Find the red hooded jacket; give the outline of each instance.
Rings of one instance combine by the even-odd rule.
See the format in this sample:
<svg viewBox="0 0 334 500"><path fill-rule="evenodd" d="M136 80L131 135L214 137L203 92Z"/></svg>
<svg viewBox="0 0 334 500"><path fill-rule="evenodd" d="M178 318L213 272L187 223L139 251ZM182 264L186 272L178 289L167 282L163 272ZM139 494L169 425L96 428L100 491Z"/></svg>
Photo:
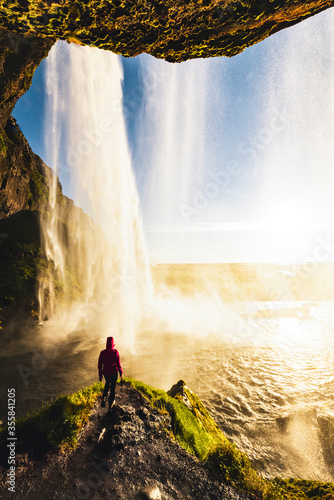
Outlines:
<svg viewBox="0 0 334 500"><path fill-rule="evenodd" d="M102 350L100 354L98 362L98 366L99 376L109 376L116 375L118 371L122 378L122 368L120 363L120 359L118 351L114 347L114 342L113 337L108 337L106 344L106 349Z"/></svg>

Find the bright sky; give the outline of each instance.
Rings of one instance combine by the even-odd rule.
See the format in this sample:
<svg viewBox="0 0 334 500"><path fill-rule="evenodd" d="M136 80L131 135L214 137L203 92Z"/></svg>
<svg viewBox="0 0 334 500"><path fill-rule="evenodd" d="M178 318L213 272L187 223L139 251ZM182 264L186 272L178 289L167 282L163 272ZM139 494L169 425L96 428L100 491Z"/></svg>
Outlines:
<svg viewBox="0 0 334 500"><path fill-rule="evenodd" d="M232 59L222 58L191 61L177 65L143 55L130 59L122 58L124 73L124 107L130 146L140 199L145 232L151 259L156 262L182 262L301 261L313 256L319 240L333 234L334 184L333 165L334 141L334 55L333 12L329 10L273 36ZM43 128L45 97L43 62L35 74L32 87L19 101L14 113L33 150L47 161ZM71 196L65 179L61 178L65 193Z"/></svg>

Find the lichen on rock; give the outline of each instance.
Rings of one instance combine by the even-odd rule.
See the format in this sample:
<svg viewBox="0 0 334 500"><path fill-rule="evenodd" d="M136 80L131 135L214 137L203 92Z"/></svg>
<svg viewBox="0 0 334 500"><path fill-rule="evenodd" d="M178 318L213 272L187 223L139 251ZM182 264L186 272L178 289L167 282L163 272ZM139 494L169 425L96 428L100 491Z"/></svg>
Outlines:
<svg viewBox="0 0 334 500"><path fill-rule="evenodd" d="M0 27L27 38L37 36L42 38L63 39L82 44L88 44L126 56L134 56L144 52L171 62L178 62L194 58L221 56L233 56L277 31L300 21L333 5L333 0L263 0L254 2L249 0L194 0L187 2L183 0L144 0L140 2L133 0L82 0L70 1L60 0L51 2L30 0L23 1L3 0L1 4L0 19Z"/></svg>

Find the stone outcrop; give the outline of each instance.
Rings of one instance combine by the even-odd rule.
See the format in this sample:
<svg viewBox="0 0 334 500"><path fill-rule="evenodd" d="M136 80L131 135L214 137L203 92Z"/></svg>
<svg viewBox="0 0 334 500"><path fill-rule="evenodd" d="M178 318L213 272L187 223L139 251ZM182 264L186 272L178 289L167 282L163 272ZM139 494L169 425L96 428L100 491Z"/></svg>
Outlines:
<svg viewBox="0 0 334 500"><path fill-rule="evenodd" d="M34 154L14 119L11 116L8 120L0 137L0 219L7 217L22 210L33 210L38 208L47 200L48 194L47 178L50 174L50 170L38 156Z"/></svg>
<svg viewBox="0 0 334 500"><path fill-rule="evenodd" d="M0 219L7 217L22 210L33 210L39 207L48 195L47 182L46 176L50 175L50 170L37 155L33 153L28 143L11 114L18 99L27 91L31 84L33 74L40 62L47 54L54 41L50 39L37 39L33 37L26 38L6 30L0 30L0 169Z"/></svg>
<svg viewBox="0 0 334 500"><path fill-rule="evenodd" d="M42 60L47 54L54 41L50 39L39 39L34 37L24 38L23 36L0 29L0 132L4 127L17 101L30 87L34 71Z"/></svg>
<svg viewBox="0 0 334 500"><path fill-rule="evenodd" d="M144 52L171 62L178 62L198 57L233 56L270 35L334 5L333 0L201 0L144 0L140 2L133 0L121 0L85 1L81 0L71 1L61 0L49 1L23 0L19 2L11 0L5 0L1 2L0 27L29 40L33 37L64 39L94 46L127 56L134 56Z"/></svg>
<svg viewBox="0 0 334 500"><path fill-rule="evenodd" d="M2 134L0 134L0 220L23 210L44 210L47 204L49 195L49 187L52 175L52 170L42 161L40 157L33 152L16 122L17 121L11 116L7 121ZM73 201L63 195L61 183L58 181L57 195L58 203L66 207L61 219L66 220L66 208L73 207Z"/></svg>

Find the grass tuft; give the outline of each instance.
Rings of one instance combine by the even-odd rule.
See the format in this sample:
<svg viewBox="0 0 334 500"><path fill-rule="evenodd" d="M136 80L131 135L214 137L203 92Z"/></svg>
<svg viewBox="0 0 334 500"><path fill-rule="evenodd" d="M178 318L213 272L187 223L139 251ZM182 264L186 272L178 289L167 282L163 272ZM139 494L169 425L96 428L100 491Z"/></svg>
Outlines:
<svg viewBox="0 0 334 500"><path fill-rule="evenodd" d="M49 403L43 405L41 409L16 421L17 453L29 452L32 456L40 456L52 450L68 447L74 447L77 442L78 433L87 421L90 412L97 397L101 392L103 387L103 383L97 383L85 389L71 395L62 395ZM0 429L0 442L3 446L7 437L7 430L5 426Z"/></svg>
<svg viewBox="0 0 334 500"><path fill-rule="evenodd" d="M124 378L125 382L128 382L136 389L149 399L152 406L163 413L167 412L171 418L172 430L173 436L178 443L185 449L197 457L201 460L205 459L215 442L214 438L204 427L195 415L181 402L177 399L168 395L165 391L159 389L155 389L140 381L129 378ZM221 432L222 440L226 439Z"/></svg>

